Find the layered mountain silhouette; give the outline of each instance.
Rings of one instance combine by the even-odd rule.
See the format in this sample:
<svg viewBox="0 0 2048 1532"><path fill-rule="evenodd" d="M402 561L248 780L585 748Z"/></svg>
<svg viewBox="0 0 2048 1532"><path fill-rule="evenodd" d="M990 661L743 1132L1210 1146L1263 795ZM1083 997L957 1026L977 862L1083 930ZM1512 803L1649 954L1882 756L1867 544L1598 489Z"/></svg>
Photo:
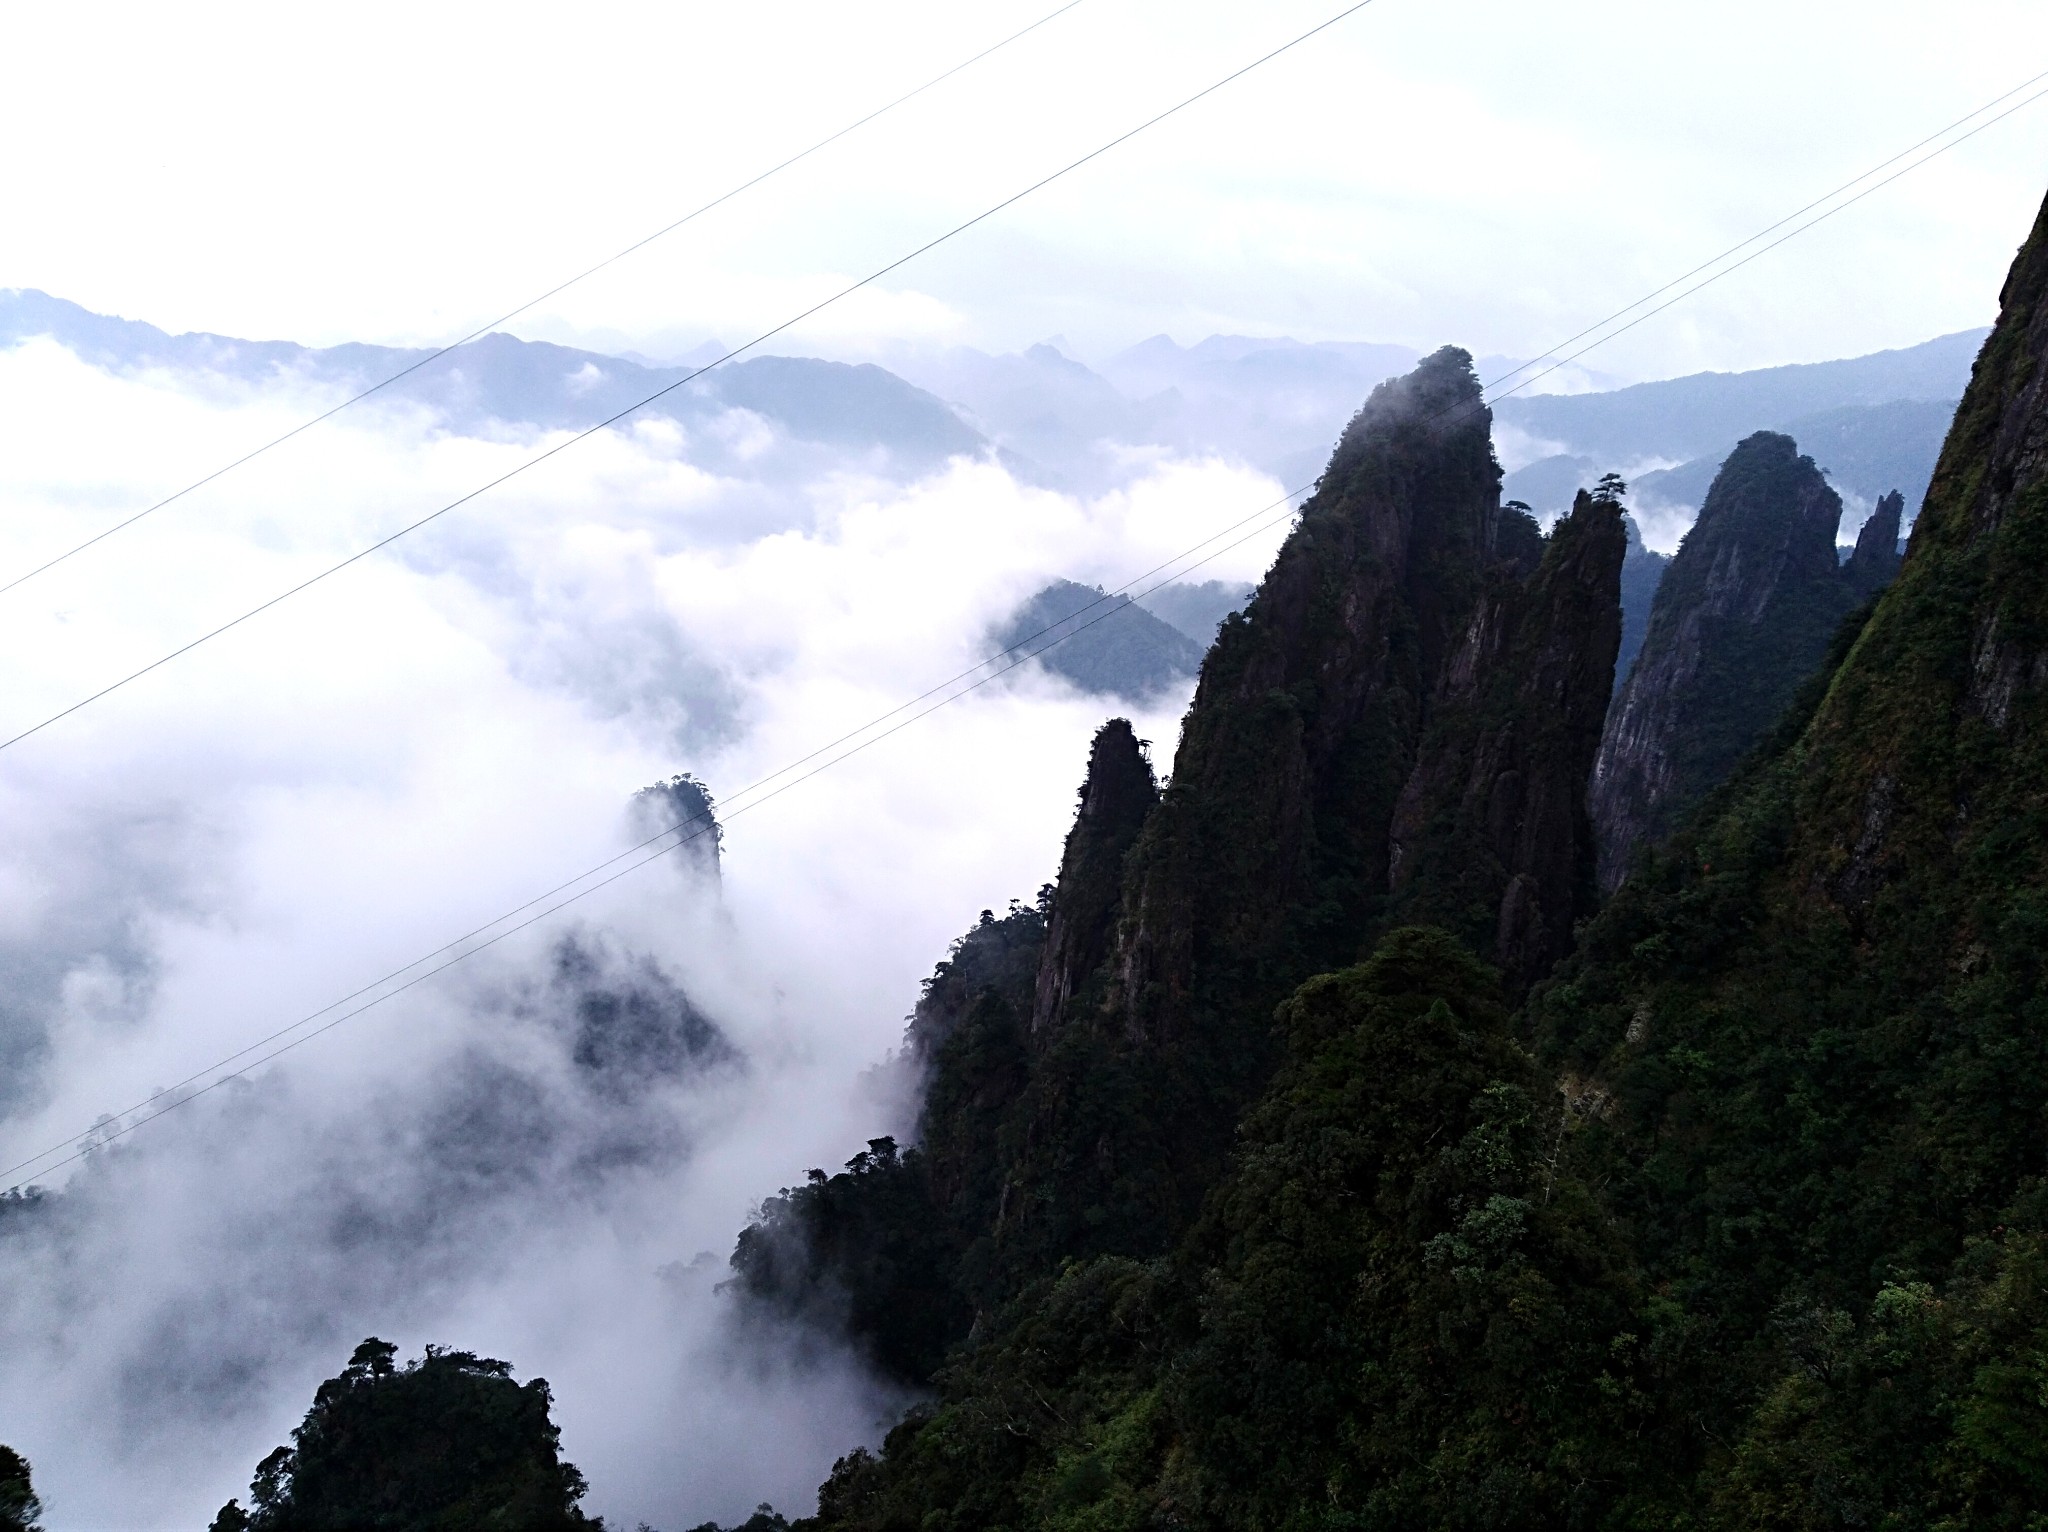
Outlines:
<svg viewBox="0 0 2048 1532"><path fill-rule="evenodd" d="M1508 476L1505 489L1545 516L1562 512L1578 486L1608 469L1663 463L1631 472L1632 502L1661 526L1682 529L1698 511L1714 478L1738 442L1764 428L1798 440L1859 516L1892 489L1906 494L1908 522L1917 513L1983 331L1960 332L1911 348L1853 359L1728 374L1705 374L1596 393L1503 399L1500 416L1537 440L1563 449L1536 458Z"/></svg>
<svg viewBox="0 0 2048 1532"><path fill-rule="evenodd" d="M997 631L992 647L1001 650L1006 661L1031 663L1066 679L1084 692L1146 701L1193 677L1202 662L1202 645L1125 594L1109 595L1100 588L1063 580L1051 583L1023 602Z"/></svg>

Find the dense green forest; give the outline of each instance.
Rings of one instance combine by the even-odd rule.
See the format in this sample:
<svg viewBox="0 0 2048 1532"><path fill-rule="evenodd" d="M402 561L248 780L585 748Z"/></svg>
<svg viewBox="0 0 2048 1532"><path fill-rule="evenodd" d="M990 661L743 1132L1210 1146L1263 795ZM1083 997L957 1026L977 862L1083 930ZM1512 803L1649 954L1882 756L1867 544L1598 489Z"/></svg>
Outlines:
<svg viewBox="0 0 2048 1532"><path fill-rule="evenodd" d="M1812 663L1726 681L1773 687L1778 725L1687 783L1704 797L1601 907L1592 896L1584 797L1619 640L1612 616L1625 544L1611 483L1543 538L1499 502L1483 404L1460 352L1380 389L1350 428L1265 586L1218 634L1164 792L1121 722L1097 737L1057 885L968 933L930 983L910 1031L930 1084L915 1147L888 1141L770 1202L733 1261L749 1302L856 1336L880 1366L929 1390L877 1452L852 1451L822 1487L815 1528L2046 1527L2048 1516L2048 468L2048 222L2023 247L1899 573L1816 565L1786 626L1741 635L1816 650ZM1746 442L1720 495L1723 581L1763 536L1794 552L1802 516L1830 558L1839 503L1785 437ZM1785 591L1734 591L1760 611Z"/></svg>

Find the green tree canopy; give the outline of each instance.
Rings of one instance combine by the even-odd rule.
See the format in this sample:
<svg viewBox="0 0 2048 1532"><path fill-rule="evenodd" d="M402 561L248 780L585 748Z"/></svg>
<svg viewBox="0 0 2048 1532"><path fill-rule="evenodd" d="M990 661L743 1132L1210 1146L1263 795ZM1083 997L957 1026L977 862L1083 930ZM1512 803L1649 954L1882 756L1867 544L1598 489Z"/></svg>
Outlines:
<svg viewBox="0 0 2048 1532"><path fill-rule="evenodd" d="M396 1346L372 1337L358 1346L340 1375L322 1384L290 1447L279 1447L256 1468L247 1512L231 1500L213 1522L213 1532L322 1532L374 1528L387 1532L452 1532L486 1528L536 1532L603 1526L576 1508L586 1489L582 1474L560 1458L558 1430L550 1420L551 1394L544 1379L515 1383L508 1363L429 1345L424 1356L399 1367Z"/></svg>

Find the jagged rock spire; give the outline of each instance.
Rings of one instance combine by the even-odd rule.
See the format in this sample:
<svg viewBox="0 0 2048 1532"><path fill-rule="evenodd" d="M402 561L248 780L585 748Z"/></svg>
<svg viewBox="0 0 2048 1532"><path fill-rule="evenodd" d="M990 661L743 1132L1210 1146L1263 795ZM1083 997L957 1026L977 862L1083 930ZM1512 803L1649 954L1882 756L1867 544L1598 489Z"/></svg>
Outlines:
<svg viewBox="0 0 2048 1532"><path fill-rule="evenodd" d="M1659 585L1641 654L1609 713L1594 770L1591 793L1602 886L1611 889L1624 877L1636 847L1662 839L1690 805L1727 774L1773 725L1807 676L1818 666L1838 625L1859 597L1841 568L1834 544L1843 506L1819 469L1782 433L1758 432L1739 444L1718 473L1697 519Z"/></svg>
<svg viewBox="0 0 2048 1532"><path fill-rule="evenodd" d="M706 784L687 772L639 790L633 797L633 826L637 836L648 837L670 832L663 845L675 848L678 861L718 880L721 870L723 827L716 816L716 804Z"/></svg>
<svg viewBox="0 0 2048 1532"><path fill-rule="evenodd" d="M1115 961L1115 1003L1132 1035L1168 1038L1191 1026L1262 1027L1271 1004L1305 973L1349 961L1385 897L1388 822L1414 756L1435 678L1479 598L1489 552L1532 563L1542 544L1535 525L1517 511L1503 524L1489 415L1467 352L1444 347L1406 376L1379 385L1345 431L1319 484L1249 608L1220 629L1184 725L1171 784L1132 852Z"/></svg>
<svg viewBox="0 0 2048 1532"><path fill-rule="evenodd" d="M1150 761L1129 720L1113 718L1100 727L1092 743L1075 822L1069 833L1048 914L1043 952L1036 983L1031 1025L1034 1033L1050 1025L1073 1004L1107 956L1120 903L1124 859L1159 796Z"/></svg>
<svg viewBox="0 0 2048 1532"><path fill-rule="evenodd" d="M1859 532L1854 550L1844 567L1850 582L1863 592L1874 592L1887 586L1896 575L1901 561L1898 546L1904 502L1902 493L1894 489L1881 498Z"/></svg>

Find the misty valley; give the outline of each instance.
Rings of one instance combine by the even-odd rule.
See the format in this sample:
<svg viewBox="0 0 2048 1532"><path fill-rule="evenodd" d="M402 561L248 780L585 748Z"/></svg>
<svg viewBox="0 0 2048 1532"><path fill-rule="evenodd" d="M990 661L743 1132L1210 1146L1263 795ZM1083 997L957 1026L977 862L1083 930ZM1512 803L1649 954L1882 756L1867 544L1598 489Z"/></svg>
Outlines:
<svg viewBox="0 0 2048 1532"><path fill-rule="evenodd" d="M317 453L309 490L258 463L187 531L144 529L132 603L89 614L84 575L4 630L19 645L66 645L23 702L39 716L180 637L165 591L229 619L244 587L299 579L384 529L368 510L416 484L441 497L586 435L481 517L360 573L372 620L341 644L309 598L202 678L136 694L150 742L86 721L9 779L0 1113L23 1160L0 1207L0 1527L766 1532L1757 1528L2041 1529L2048 1500L2048 204L1983 329L1841 361L1487 396L1508 358L1380 344L1161 336L1089 365L1051 343L1013 354L909 343L868 360L619 356L494 333L456 354L175 334L24 288L0 293L0 390L28 423L7 494L54 526L147 497L116 465L67 479L87 418L205 465L247 434L375 392ZM443 929L471 936L395 969Z"/></svg>

